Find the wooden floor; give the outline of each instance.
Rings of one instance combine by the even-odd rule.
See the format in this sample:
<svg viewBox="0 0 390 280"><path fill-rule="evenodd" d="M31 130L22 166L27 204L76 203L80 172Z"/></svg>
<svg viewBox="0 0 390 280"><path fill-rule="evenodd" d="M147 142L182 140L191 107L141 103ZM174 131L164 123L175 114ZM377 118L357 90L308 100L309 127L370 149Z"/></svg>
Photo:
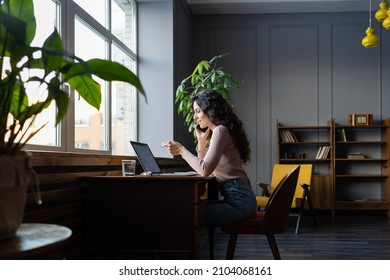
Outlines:
<svg viewBox="0 0 390 280"><path fill-rule="evenodd" d="M320 215L316 214L318 226L314 227L311 216L304 216L301 221L301 225L299 234L295 234L295 228L296 218L290 216L290 224L287 232L275 236L279 249L282 260L390 260L390 219L383 214L367 215L338 215L334 218L329 214ZM251 235L239 235L234 259L239 260L273 260L272 254L265 236ZM184 254L175 254L169 253L163 254L147 253L125 254L112 257L116 259L158 260L160 259L177 260L192 258ZM229 235L220 231L221 230L216 228L214 242L215 242L214 257L215 260L224 260L225 258ZM208 234L206 229L200 233L201 249L200 253L197 259L204 260L209 260Z"/></svg>
<svg viewBox="0 0 390 280"><path fill-rule="evenodd" d="M296 218L291 217L290 226L288 232L276 236L281 258L287 260L385 260L390 260L390 219L383 215L345 215L333 217L329 215L317 215L318 226L314 227L310 216L304 216L301 222L300 232L297 236L294 232ZM245 235L238 236L235 259L246 260L263 259L261 260L273 259L268 243L265 236ZM215 237L215 259L224 259L228 241L228 235L216 230ZM207 235L205 234L199 259L209 259Z"/></svg>

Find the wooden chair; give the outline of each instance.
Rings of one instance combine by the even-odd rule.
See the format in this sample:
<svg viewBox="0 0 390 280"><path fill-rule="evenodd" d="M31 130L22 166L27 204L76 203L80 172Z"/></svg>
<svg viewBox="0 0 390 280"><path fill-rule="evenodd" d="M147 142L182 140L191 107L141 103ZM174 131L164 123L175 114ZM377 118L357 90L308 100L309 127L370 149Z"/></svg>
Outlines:
<svg viewBox="0 0 390 280"><path fill-rule="evenodd" d="M297 216L297 221L295 231L296 234L298 234L300 225L301 217L305 209L306 201L308 202L309 208L311 212L314 224L315 225L317 224L315 216L314 209L310 192L310 186L312 185L313 169L313 164L301 164L296 190L292 202L291 206L296 212L291 211L289 216ZM289 171L293 168L297 166L296 164L275 164L273 168L272 179L271 178L270 190L268 184L258 183L263 192L263 196L256 196L257 204L259 210L265 207L269 199L270 193L272 193L278 184Z"/></svg>
<svg viewBox="0 0 390 280"><path fill-rule="evenodd" d="M274 259L281 259L276 241L274 235L282 233L286 231L288 227L288 221L291 204L297 184L298 176L300 167L296 166L281 180L276 188L272 193L266 206L264 211L258 211L256 217L235 222L221 227L222 231L230 234L227 252L226 259L233 259L237 240L238 234L255 234L266 235L269 244L273 255Z"/></svg>

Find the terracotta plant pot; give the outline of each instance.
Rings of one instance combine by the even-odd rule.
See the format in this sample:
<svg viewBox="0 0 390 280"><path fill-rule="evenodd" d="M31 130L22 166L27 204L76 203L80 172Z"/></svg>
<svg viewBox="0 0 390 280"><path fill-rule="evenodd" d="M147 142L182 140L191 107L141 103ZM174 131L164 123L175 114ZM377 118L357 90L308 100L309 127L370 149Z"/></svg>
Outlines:
<svg viewBox="0 0 390 280"><path fill-rule="evenodd" d="M14 236L21 223L22 222L25 208L27 188L30 181L32 172L31 161L31 154L26 154L23 156L16 156L0 155L0 240L3 239Z"/></svg>

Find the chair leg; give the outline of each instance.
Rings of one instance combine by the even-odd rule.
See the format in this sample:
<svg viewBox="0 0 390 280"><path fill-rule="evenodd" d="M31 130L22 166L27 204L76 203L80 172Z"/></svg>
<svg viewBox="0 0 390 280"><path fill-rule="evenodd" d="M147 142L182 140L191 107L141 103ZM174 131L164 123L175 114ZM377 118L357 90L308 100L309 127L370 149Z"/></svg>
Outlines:
<svg viewBox="0 0 390 280"><path fill-rule="evenodd" d="M302 201L299 211L297 215L297 221L295 229L295 234L298 234L299 232L300 223L301 217L303 214L304 209L306 200L306 198L305 200L306 194L305 189L302 197Z"/></svg>
<svg viewBox="0 0 390 280"><path fill-rule="evenodd" d="M297 217L297 221L295 229L295 234L298 234L299 233L299 229L300 225L301 215L303 213L299 213Z"/></svg>
<svg viewBox="0 0 390 280"><path fill-rule="evenodd" d="M281 260L281 259L278 248L274 235L266 235L268 242L272 252L273 256L275 260Z"/></svg>
<svg viewBox="0 0 390 280"><path fill-rule="evenodd" d="M313 205L310 192L308 192L307 195L307 199L309 204L309 208L310 208L313 220L315 226L317 226L317 222L316 219Z"/></svg>
<svg viewBox="0 0 390 280"><path fill-rule="evenodd" d="M230 234L228 245L226 256L226 260L233 260L234 256L235 250L238 234L232 234L234 233Z"/></svg>
<svg viewBox="0 0 390 280"><path fill-rule="evenodd" d="M317 221L316 221L314 209L312 201L310 192L308 187L310 187L308 185L304 184L300 185L304 188L304 190L302 198L302 203L299 211L298 216L297 222L295 230L295 234L298 234L299 232L299 228L300 224L301 216L303 213L305 205L306 200L308 201L310 210L312 215L313 221L315 226L317 226Z"/></svg>
<svg viewBox="0 0 390 280"><path fill-rule="evenodd" d="M210 260L213 260L214 258L214 228L210 228L212 229L209 229L208 233L209 245L209 254Z"/></svg>

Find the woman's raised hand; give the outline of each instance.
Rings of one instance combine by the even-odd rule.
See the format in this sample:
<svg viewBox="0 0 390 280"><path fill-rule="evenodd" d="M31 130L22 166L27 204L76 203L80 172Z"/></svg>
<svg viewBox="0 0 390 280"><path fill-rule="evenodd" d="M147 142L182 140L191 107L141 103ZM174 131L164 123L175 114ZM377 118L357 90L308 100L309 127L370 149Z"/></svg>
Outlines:
<svg viewBox="0 0 390 280"><path fill-rule="evenodd" d="M182 153L184 150L184 146L180 143L179 142L170 140L171 141L164 141L166 142L162 143L162 147L164 147L168 149L168 150L173 156L182 154Z"/></svg>
<svg viewBox="0 0 390 280"><path fill-rule="evenodd" d="M204 149L207 147L207 141L208 141L211 130L210 128L206 128L208 129L206 131L202 131L199 126L196 126L195 128L196 136L198 144L198 148L203 150Z"/></svg>

